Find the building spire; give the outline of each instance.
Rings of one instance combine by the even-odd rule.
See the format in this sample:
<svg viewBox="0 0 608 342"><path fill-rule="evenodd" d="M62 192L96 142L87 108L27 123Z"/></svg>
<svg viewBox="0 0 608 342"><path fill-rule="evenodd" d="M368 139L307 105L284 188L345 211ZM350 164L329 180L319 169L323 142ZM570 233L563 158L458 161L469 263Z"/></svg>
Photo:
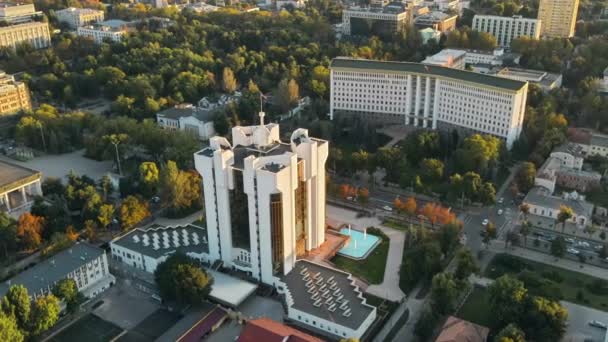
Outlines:
<svg viewBox="0 0 608 342"><path fill-rule="evenodd" d="M260 122L260 126L264 126L264 120L265 114L263 110L263 99L264 97L262 93L260 92L259 91L260 99L260 109L259 114Z"/></svg>

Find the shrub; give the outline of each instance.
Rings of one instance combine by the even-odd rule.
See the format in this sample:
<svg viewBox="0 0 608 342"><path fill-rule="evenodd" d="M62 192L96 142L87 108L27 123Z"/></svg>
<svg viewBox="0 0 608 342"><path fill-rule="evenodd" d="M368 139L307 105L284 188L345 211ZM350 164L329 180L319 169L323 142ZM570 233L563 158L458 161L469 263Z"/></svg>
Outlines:
<svg viewBox="0 0 608 342"><path fill-rule="evenodd" d="M608 282L604 280L600 279L596 279L591 283L587 285L587 289L592 293L598 295L608 295Z"/></svg>
<svg viewBox="0 0 608 342"><path fill-rule="evenodd" d="M557 283L561 283L563 282L563 278L558 272L554 271L546 272L547 271L541 273L541 275L542 277L553 281Z"/></svg>

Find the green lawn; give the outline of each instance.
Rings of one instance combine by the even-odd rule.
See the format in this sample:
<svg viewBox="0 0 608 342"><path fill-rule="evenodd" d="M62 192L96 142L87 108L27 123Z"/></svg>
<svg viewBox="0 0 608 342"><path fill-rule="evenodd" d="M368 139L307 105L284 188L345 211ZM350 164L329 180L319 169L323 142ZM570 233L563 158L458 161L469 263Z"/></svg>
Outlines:
<svg viewBox="0 0 608 342"><path fill-rule="evenodd" d="M576 303L605 311L608 310L608 282L585 274L564 269L532 261L509 255L499 254L490 262L485 273L486 277L494 279L504 274L511 274L516 276L525 283L526 288L532 294Z"/></svg>
<svg viewBox="0 0 608 342"><path fill-rule="evenodd" d="M371 227L367 232L379 236L383 239L366 258L362 260L356 260L339 255L335 256L331 261L336 267L352 274L367 281L370 284L379 284L383 281L389 246L389 238L379 231L370 231Z"/></svg>
<svg viewBox="0 0 608 342"><path fill-rule="evenodd" d="M456 316L471 322L482 325L487 327L491 325L491 313L489 309L489 301L487 289L480 287L475 287L462 307L459 311Z"/></svg>

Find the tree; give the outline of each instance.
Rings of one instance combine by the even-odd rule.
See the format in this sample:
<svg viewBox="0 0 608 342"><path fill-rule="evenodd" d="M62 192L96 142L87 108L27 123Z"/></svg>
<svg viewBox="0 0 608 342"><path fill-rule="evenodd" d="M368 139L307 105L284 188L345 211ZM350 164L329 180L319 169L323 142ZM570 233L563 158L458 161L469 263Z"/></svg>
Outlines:
<svg viewBox="0 0 608 342"><path fill-rule="evenodd" d="M38 336L55 325L59 317L60 309L60 304L58 299L53 295L43 296L37 297L32 306L30 321L31 331L34 336Z"/></svg>
<svg viewBox="0 0 608 342"><path fill-rule="evenodd" d="M113 192L114 188L111 178L107 175L104 175L99 181L99 186L101 187L103 194L103 200L106 201L108 200L108 196Z"/></svg>
<svg viewBox="0 0 608 342"><path fill-rule="evenodd" d="M277 89L276 96L276 103L280 110L284 113L288 111L299 99L299 87L294 79L286 80L288 79L283 79L279 84Z"/></svg>
<svg viewBox="0 0 608 342"><path fill-rule="evenodd" d="M426 158L421 161L420 166L420 170L422 178L426 182L436 182L440 180L443 176L444 168L444 164L439 160L430 158Z"/></svg>
<svg viewBox="0 0 608 342"><path fill-rule="evenodd" d="M461 249L456 256L456 263L457 261L456 269L454 274L457 279L462 280L467 279L470 275L479 271L479 266L478 268L477 262L475 258L469 249Z"/></svg>
<svg viewBox="0 0 608 342"><path fill-rule="evenodd" d="M144 196L148 197L152 196L156 192L160 177L158 169L155 162L142 162L139 167L139 180Z"/></svg>
<svg viewBox="0 0 608 342"><path fill-rule="evenodd" d="M161 296L165 300L174 300L184 304L199 304L203 302L211 290L213 279L204 270L197 266L195 261L189 257L179 253L171 256L163 262L159 264L154 274Z"/></svg>
<svg viewBox="0 0 608 342"><path fill-rule="evenodd" d="M497 233L496 231L496 227L494 223L490 221L487 225L486 225L484 234L483 239L484 244L486 244L486 250L489 246L489 242L493 239L496 238Z"/></svg>
<svg viewBox="0 0 608 342"><path fill-rule="evenodd" d="M183 171L178 168L176 163L172 161L168 161L161 175L161 190L163 203L168 207L172 215L179 215L184 212L188 213L191 208L198 209L201 205L201 180L199 174L193 171Z"/></svg>
<svg viewBox="0 0 608 342"><path fill-rule="evenodd" d="M107 228L113 220L115 209L114 205L110 204L104 204L102 205L101 205L97 219L97 220L103 229Z"/></svg>
<svg viewBox="0 0 608 342"><path fill-rule="evenodd" d="M511 323L504 327L498 334L495 338L493 342L526 342L525 335L523 331L515 324Z"/></svg>
<svg viewBox="0 0 608 342"><path fill-rule="evenodd" d="M433 310L425 309L421 314L418 320L415 325L414 330L415 334L422 340L428 340L433 333L434 330L437 325L439 318L437 314Z"/></svg>
<svg viewBox="0 0 608 342"><path fill-rule="evenodd" d="M565 205L560 205L560 209L557 216L557 221L562 224L562 233L563 233L565 229L565 225L566 221L573 217L574 214L573 209Z"/></svg>
<svg viewBox="0 0 608 342"><path fill-rule="evenodd" d="M458 295L458 287L451 273L442 272L435 275L432 280L431 294L431 302L434 311L443 315L452 312L454 309L454 303Z"/></svg>
<svg viewBox="0 0 608 342"><path fill-rule="evenodd" d="M526 298L527 292L523 282L508 275L503 275L495 280L488 288L490 307L496 321L499 325L506 324L511 322L518 321L523 309L522 306Z"/></svg>
<svg viewBox="0 0 608 342"><path fill-rule="evenodd" d="M599 229L599 227L592 223L584 227L584 233L585 233L590 237L588 238L592 239L592 237Z"/></svg>
<svg viewBox="0 0 608 342"><path fill-rule="evenodd" d="M227 113L225 113L221 111L217 111L213 118L213 123L215 132L219 135L223 136L227 134L228 134L230 127L230 123L226 114Z"/></svg>
<svg viewBox="0 0 608 342"><path fill-rule="evenodd" d="M566 251L567 247L565 239L560 236L556 238L551 242L551 254L557 257L563 257Z"/></svg>
<svg viewBox="0 0 608 342"><path fill-rule="evenodd" d="M17 230L17 222L5 212L0 212L0 250L5 260L9 257L9 255L17 250L18 241Z"/></svg>
<svg viewBox="0 0 608 342"><path fill-rule="evenodd" d="M358 201L364 205L368 203L369 197L369 191L367 188L363 187L358 189Z"/></svg>
<svg viewBox="0 0 608 342"><path fill-rule="evenodd" d="M223 70L222 84L222 88L225 92L229 93L233 93L237 88L237 82L233 72L229 67L225 67Z"/></svg>
<svg viewBox="0 0 608 342"><path fill-rule="evenodd" d="M529 162L524 162L521 166L516 175L516 181L520 192L526 193L533 187L536 175L536 167L533 163Z"/></svg>
<svg viewBox="0 0 608 342"><path fill-rule="evenodd" d="M524 203L522 203L519 207L520 212L522 213L524 217L524 221L528 221L527 220L529 214L530 208L528 204Z"/></svg>
<svg viewBox="0 0 608 342"><path fill-rule="evenodd" d="M19 328L14 318L1 312L0 313L0 341L23 342L25 338L24 335Z"/></svg>
<svg viewBox="0 0 608 342"><path fill-rule="evenodd" d="M77 286L75 281L71 278L67 278L61 280L56 284L52 290L53 295L62 300L66 303L68 311L74 312L77 307L79 303L80 298Z"/></svg>
<svg viewBox="0 0 608 342"><path fill-rule="evenodd" d="M438 233L438 238L442 253L447 256L456 246L458 244L461 230L461 226L455 222L451 222L453 223L448 223L441 226Z"/></svg>
<svg viewBox="0 0 608 342"><path fill-rule="evenodd" d="M18 326L23 330L27 330L30 318L30 298L27 289L22 285L12 285L5 296L1 299L0 306L2 312L9 317L14 317Z"/></svg>
<svg viewBox="0 0 608 342"><path fill-rule="evenodd" d="M120 207L120 218L123 230L129 230L133 228L140 222L144 219L150 216L147 203L142 201L134 196L128 196L122 203Z"/></svg>
<svg viewBox="0 0 608 342"><path fill-rule="evenodd" d="M522 225L520 227L520 233L524 238L524 246L527 246L527 237L531 232L531 228L532 228L531 224L527 221L524 221Z"/></svg>
<svg viewBox="0 0 608 342"><path fill-rule="evenodd" d="M42 217L36 216L26 212L19 217L17 228L17 235L20 241L22 248L28 250L32 250L37 248L41 245L42 239L42 235L44 224L44 220Z"/></svg>
<svg viewBox="0 0 608 342"><path fill-rule="evenodd" d="M409 197L403 205L403 210L406 214L410 216L414 216L416 212L417 207L417 203L414 197Z"/></svg>
<svg viewBox="0 0 608 342"><path fill-rule="evenodd" d="M560 341L566 330L566 324L568 317L568 311L559 302L540 297L531 297L527 302L522 316L519 320L519 324L524 332L527 339L531 341Z"/></svg>

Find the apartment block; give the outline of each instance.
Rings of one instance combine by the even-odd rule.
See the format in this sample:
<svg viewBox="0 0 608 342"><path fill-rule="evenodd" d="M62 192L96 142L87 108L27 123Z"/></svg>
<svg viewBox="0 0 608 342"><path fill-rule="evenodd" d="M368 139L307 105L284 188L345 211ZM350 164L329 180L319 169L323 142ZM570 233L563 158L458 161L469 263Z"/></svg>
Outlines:
<svg viewBox="0 0 608 342"><path fill-rule="evenodd" d="M331 63L330 86L330 115L332 119L340 115L350 115L366 117L376 122L407 125L424 128L437 129L456 129L460 131L493 135L505 140L506 145L509 149L522 132L528 84L524 82L461 70L417 63L374 61L370 60L346 58L336 58Z"/></svg>
<svg viewBox="0 0 608 342"><path fill-rule="evenodd" d="M551 38L568 38L574 36L576 22L579 4L579 0L540 0L538 14L538 19L542 21L541 36Z"/></svg>
<svg viewBox="0 0 608 342"><path fill-rule="evenodd" d="M389 6L379 7L358 7L354 6L343 10L342 28L345 35L361 35L365 36L370 35L389 36L404 29L408 22L408 12L403 5L393 6Z"/></svg>
<svg viewBox="0 0 608 342"><path fill-rule="evenodd" d="M489 33L496 37L498 45L502 47L510 47L512 40L524 36L534 39L539 39L542 25L540 19L531 19L520 16L505 17L490 15L475 15L473 19L472 28L475 30Z"/></svg>
<svg viewBox="0 0 608 342"><path fill-rule="evenodd" d="M15 114L23 110L31 110L31 103L29 89L25 83L18 81L11 75L9 75L2 71L0 71L0 116Z"/></svg>

